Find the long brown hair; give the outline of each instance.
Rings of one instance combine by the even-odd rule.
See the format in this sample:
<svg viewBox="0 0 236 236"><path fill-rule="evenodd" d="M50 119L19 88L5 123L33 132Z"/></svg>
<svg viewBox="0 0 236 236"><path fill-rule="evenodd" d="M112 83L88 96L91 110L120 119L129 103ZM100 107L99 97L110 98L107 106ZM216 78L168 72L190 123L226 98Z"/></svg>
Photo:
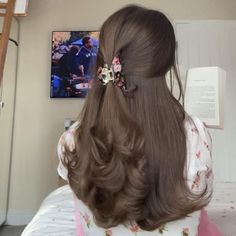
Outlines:
<svg viewBox="0 0 236 236"><path fill-rule="evenodd" d="M132 5L119 10L108 18L100 29L100 44L97 61L97 69L105 64L111 65L113 58L119 54L127 86L127 92L110 83L106 86L102 85L95 77L80 119L80 124L76 132L76 148L74 152L68 152L65 162L69 172L69 182L74 192L91 210L98 225L105 228L111 227L129 221L136 221L143 230L152 230L167 222L181 218L194 211L203 207L208 202L204 192L199 195L192 194L187 185L185 168L187 156L186 145L186 137L184 124L185 118L185 112L181 104L172 94L166 83L166 74L170 71L175 74L182 92L181 84L179 79L175 62L176 41L172 24L163 13Z"/></svg>

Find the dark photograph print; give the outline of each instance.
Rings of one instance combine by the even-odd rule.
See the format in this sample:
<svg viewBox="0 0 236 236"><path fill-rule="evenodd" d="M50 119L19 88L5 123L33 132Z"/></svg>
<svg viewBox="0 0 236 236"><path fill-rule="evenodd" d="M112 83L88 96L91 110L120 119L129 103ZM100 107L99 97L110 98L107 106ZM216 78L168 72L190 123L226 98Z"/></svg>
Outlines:
<svg viewBox="0 0 236 236"><path fill-rule="evenodd" d="M51 81L50 98L67 98L71 97L84 98L86 95L91 85L92 76L92 72L95 66L96 62L97 53L99 45L99 31L54 31L52 34L52 42L51 65Z"/></svg>

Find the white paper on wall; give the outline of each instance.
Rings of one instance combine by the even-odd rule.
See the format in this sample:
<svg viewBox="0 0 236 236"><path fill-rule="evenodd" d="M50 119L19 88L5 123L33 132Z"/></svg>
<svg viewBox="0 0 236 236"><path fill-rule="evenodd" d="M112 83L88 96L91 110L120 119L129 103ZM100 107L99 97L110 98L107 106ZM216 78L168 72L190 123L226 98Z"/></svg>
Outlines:
<svg viewBox="0 0 236 236"><path fill-rule="evenodd" d="M225 86L226 72L222 69L218 67L199 67L197 68L193 68L188 70L185 96L185 109L189 114L198 116L208 127L214 128L218 128L223 129L224 125L224 92Z"/></svg>

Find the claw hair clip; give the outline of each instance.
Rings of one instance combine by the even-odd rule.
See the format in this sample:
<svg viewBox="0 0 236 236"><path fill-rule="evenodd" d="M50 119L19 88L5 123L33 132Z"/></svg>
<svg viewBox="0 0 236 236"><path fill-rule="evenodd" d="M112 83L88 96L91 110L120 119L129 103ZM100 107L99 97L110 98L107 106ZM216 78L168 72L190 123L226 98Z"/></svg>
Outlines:
<svg viewBox="0 0 236 236"><path fill-rule="evenodd" d="M103 85L107 85L110 81L111 82L115 85L124 90L126 89L124 76L122 72L122 65L121 65L119 56L115 56L113 60L110 69L106 63L104 66L105 67L99 67L97 74L99 80Z"/></svg>

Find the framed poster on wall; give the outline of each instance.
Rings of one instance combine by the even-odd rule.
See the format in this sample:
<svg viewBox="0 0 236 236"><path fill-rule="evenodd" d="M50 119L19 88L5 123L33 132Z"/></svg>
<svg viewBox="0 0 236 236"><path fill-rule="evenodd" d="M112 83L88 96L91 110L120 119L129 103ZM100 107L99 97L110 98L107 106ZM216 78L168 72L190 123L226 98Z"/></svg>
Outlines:
<svg viewBox="0 0 236 236"><path fill-rule="evenodd" d="M94 68L96 64L97 53L99 45L99 31L53 31L52 34L51 61L51 73L50 98L64 98L73 97L84 98L87 94L88 91L91 86L92 74Z"/></svg>

